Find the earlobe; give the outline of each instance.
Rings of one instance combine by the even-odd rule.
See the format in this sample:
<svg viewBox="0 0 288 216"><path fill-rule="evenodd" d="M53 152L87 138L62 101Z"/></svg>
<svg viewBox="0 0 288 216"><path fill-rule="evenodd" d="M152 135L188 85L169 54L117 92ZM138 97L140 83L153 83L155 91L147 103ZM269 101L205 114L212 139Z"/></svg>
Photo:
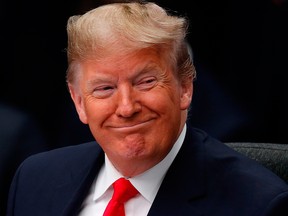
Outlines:
<svg viewBox="0 0 288 216"><path fill-rule="evenodd" d="M82 123L87 124L87 118L83 101L82 95L80 94L80 90L76 88L72 85L69 84L68 86L70 94L71 97L73 101L77 112L80 120L81 120Z"/></svg>
<svg viewBox="0 0 288 216"><path fill-rule="evenodd" d="M183 110L184 110L188 109L191 103L193 94L193 84L192 79L191 81L187 81L183 82L181 86L182 86L180 102L181 106L180 108Z"/></svg>

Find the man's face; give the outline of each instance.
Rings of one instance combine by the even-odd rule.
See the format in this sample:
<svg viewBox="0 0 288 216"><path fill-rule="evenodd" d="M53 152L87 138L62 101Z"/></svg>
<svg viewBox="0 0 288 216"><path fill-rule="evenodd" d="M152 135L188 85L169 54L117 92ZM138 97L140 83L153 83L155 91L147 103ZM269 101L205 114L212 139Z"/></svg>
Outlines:
<svg viewBox="0 0 288 216"><path fill-rule="evenodd" d="M124 57L117 55L98 61L89 61L81 63L81 74L78 81L79 89L70 86L71 94L80 118L83 123L88 124L94 137L101 146L114 165L119 162L128 161L137 163L140 161L144 161L148 169L163 159L172 147L178 136L186 120L186 110L191 102L192 92L192 81L185 85L180 83L173 74L168 63L161 59L161 55L154 50L150 49L135 53Z"/></svg>

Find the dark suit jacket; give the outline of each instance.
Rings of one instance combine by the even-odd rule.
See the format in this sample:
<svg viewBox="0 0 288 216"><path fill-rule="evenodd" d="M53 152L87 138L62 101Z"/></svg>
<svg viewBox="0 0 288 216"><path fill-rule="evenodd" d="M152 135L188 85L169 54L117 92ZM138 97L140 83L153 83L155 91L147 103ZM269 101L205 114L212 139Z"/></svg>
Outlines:
<svg viewBox="0 0 288 216"><path fill-rule="evenodd" d="M288 215L288 185L274 174L257 163L236 152L220 142L208 136L205 132L188 127L187 134L182 148L169 169L149 212L148 216L198 216L202 215L211 216L273 216ZM39 216L66 216L77 215L81 205L93 181L104 161L104 153L96 142L92 142L75 146L62 148L30 157L18 169L11 187L8 209L8 215Z"/></svg>

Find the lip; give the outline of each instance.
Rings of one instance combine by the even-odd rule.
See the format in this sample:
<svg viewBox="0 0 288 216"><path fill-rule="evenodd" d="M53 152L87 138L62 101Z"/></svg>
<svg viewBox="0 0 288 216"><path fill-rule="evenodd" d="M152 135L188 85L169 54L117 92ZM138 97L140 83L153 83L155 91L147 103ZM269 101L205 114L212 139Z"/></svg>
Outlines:
<svg viewBox="0 0 288 216"><path fill-rule="evenodd" d="M145 128L151 124L154 119L149 119L149 120L138 122L125 123L117 125L110 126L111 129L121 132L128 132L137 130L141 130L141 129Z"/></svg>

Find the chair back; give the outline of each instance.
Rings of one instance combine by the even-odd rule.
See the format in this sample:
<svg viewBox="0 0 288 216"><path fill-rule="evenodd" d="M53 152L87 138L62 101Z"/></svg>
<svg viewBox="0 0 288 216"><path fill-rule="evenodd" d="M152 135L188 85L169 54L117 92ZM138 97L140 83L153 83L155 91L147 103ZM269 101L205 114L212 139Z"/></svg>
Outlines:
<svg viewBox="0 0 288 216"><path fill-rule="evenodd" d="M288 183L288 144L270 143L263 143L243 142L232 142L228 143L224 143L239 152L257 161L272 171Z"/></svg>

